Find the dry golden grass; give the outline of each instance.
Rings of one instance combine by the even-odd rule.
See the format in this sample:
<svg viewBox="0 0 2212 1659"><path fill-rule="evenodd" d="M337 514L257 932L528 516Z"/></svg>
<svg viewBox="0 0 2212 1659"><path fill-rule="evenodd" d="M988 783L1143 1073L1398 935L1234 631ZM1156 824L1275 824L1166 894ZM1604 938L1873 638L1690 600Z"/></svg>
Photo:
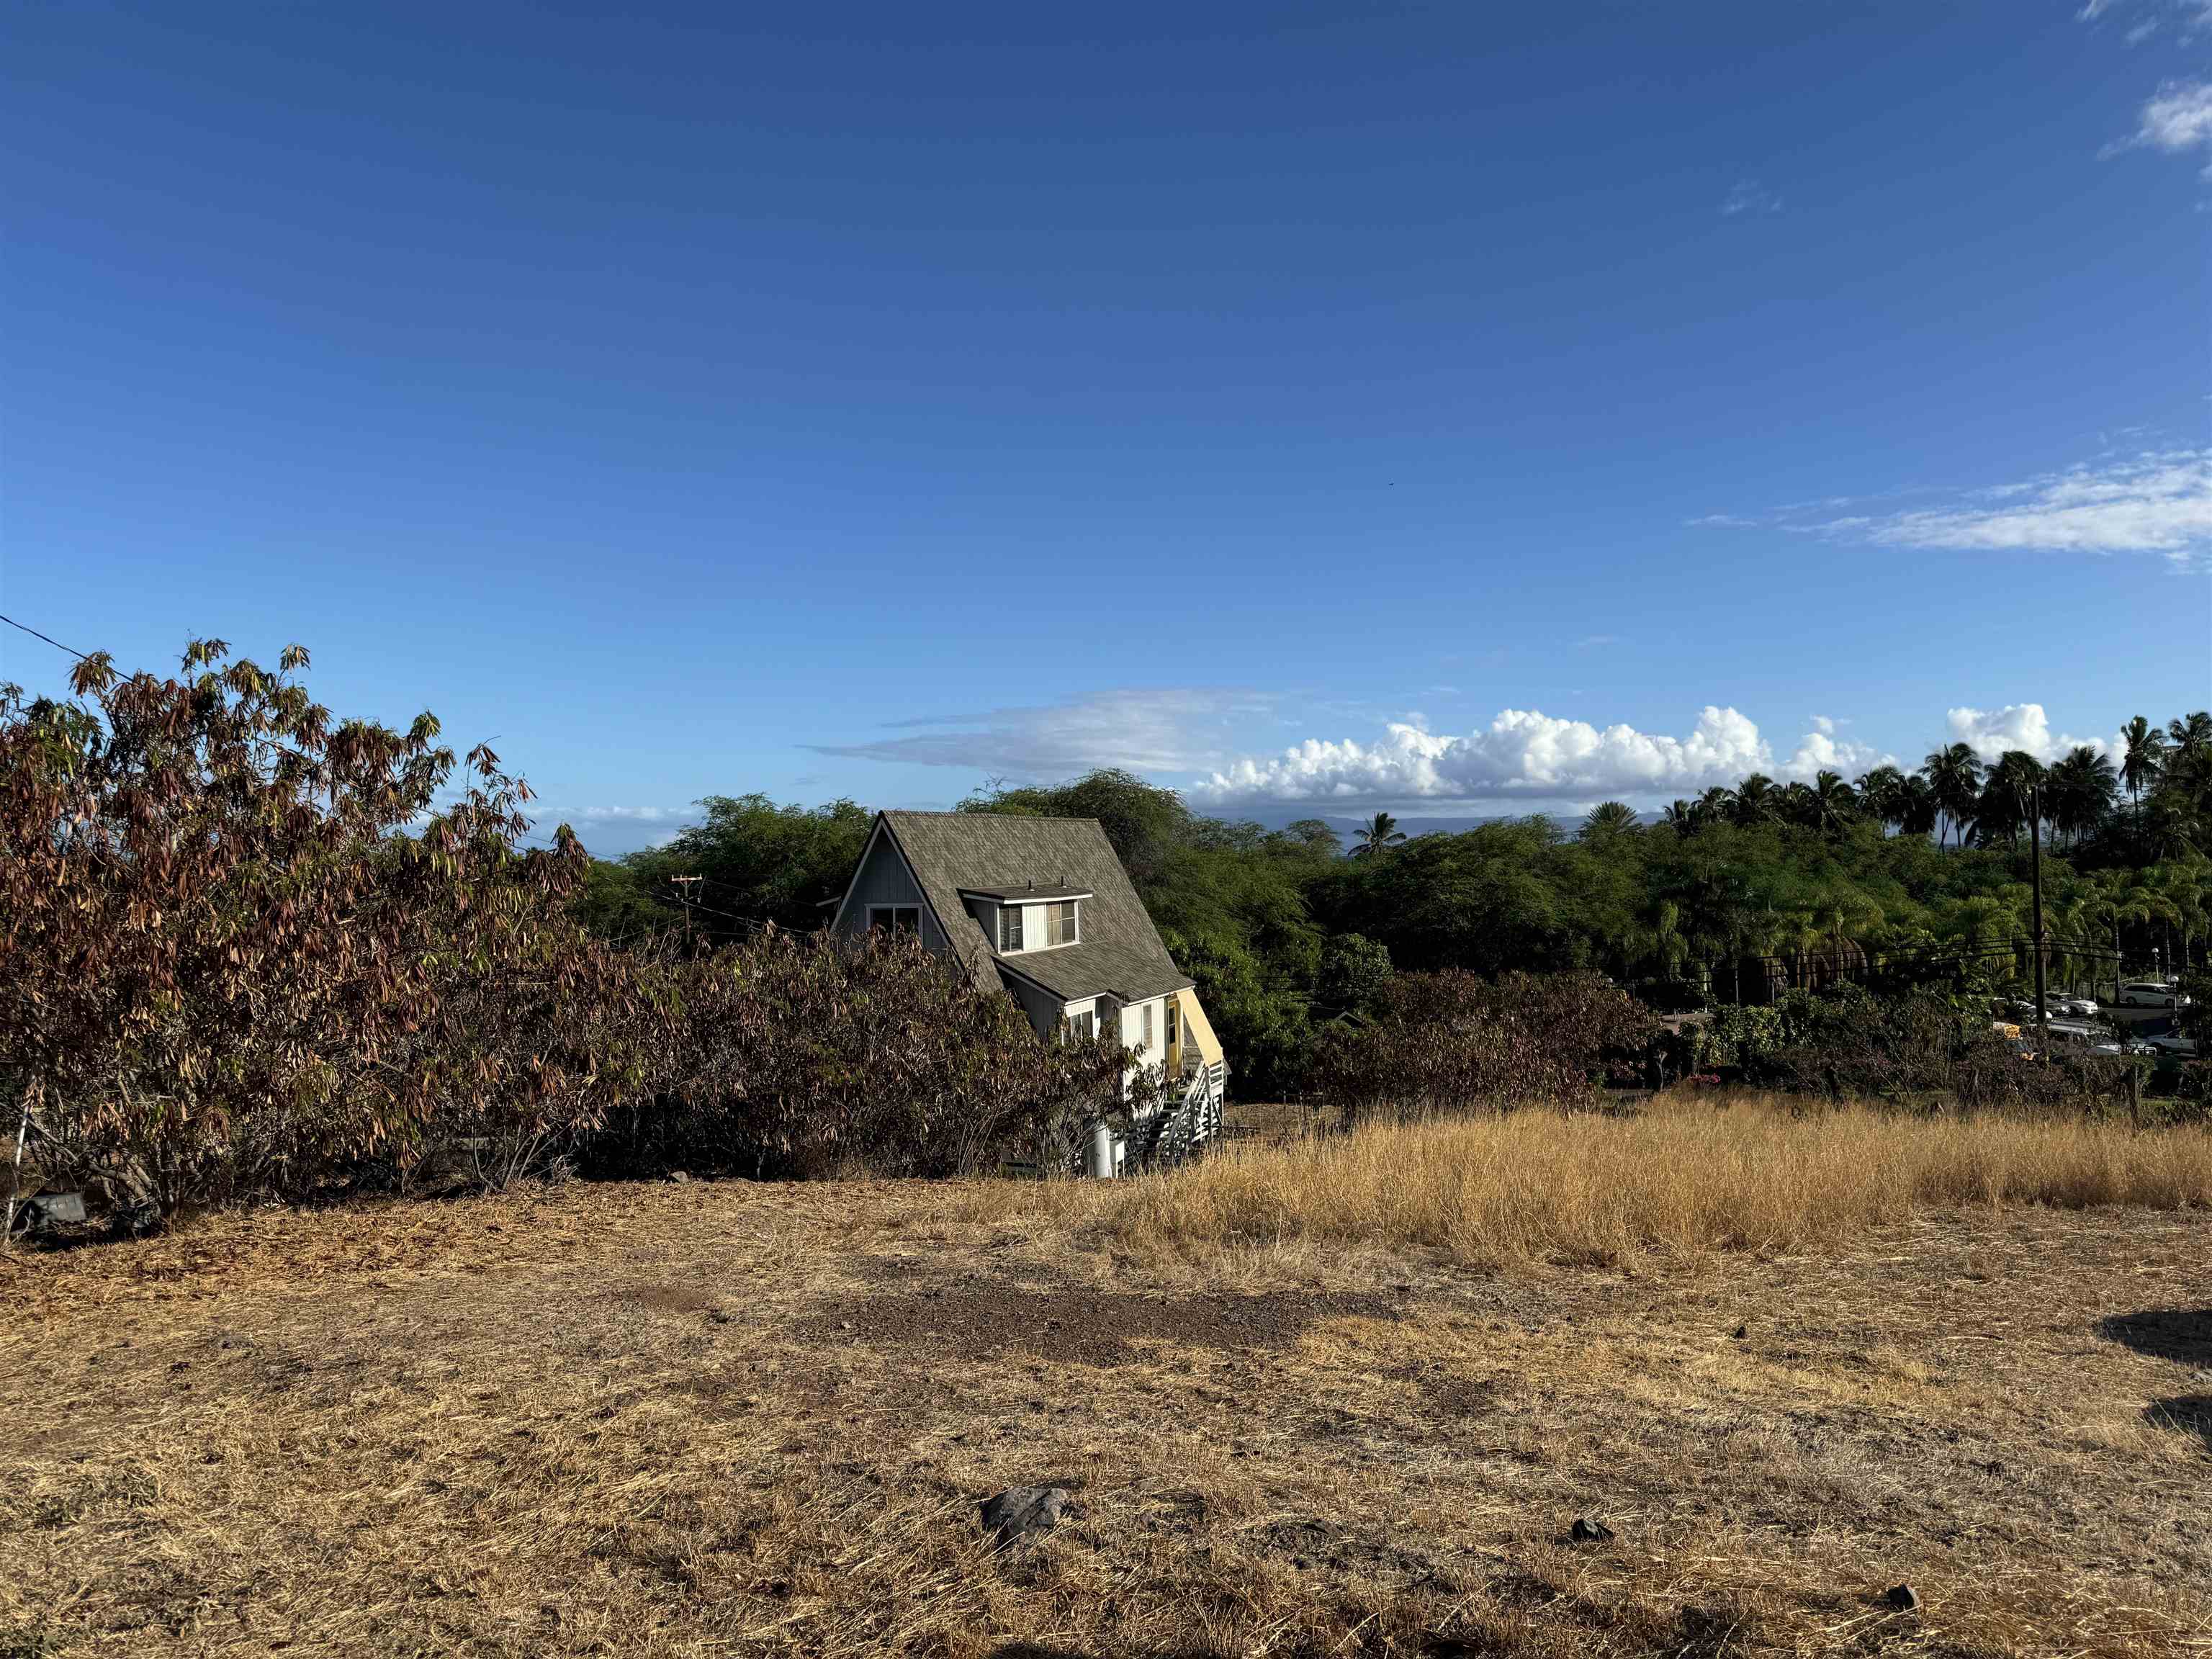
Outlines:
<svg viewBox="0 0 2212 1659"><path fill-rule="evenodd" d="M2212 1133L2198 1127L2148 1133L2073 1120L1920 1118L1854 1107L1797 1115L1785 1099L1739 1093L1666 1096L1634 1117L1534 1111L1407 1126L1377 1125L1346 1135L1244 1147L1162 1177L1109 1185L1055 1183L1028 1188L1020 1203L1067 1224L1097 1224L1131 1249L1200 1250L1306 1241L1441 1249L1474 1263L1535 1258L1613 1264L1656 1252L1686 1261L1723 1249L1797 1249L1826 1245L1929 1210L2026 1203L2075 1209L2120 1204L2164 1209L2212 1206Z"/></svg>
<svg viewBox="0 0 2212 1659"><path fill-rule="evenodd" d="M1299 1149L1304 1176L1251 1156L1114 1192L994 1183L576 1186L480 1200L221 1215L163 1239L0 1262L13 1343L0 1359L0 1655L255 1656L912 1655L971 1659L1211 1656L2174 1656L2211 1652L2212 1216L2176 1204L2202 1194L2201 1142L1938 1138L1887 1153L1851 1121L1710 1127L1693 1116L1645 1125L1547 1121L1548 1175L1472 1176L1480 1238L1392 1194L1384 1144L1423 1158L1397 1184L1442 1184L1451 1129ZM1074 1514L1027 1560L992 1555L972 1506L1000 1486L1047 1478L1075 1488ZM1727 1205L1681 1172L1691 1152L1739 1160L1765 1144L1790 1174L1729 1164L1767 1196ZM2073 1202L2117 1191L2147 1203L2084 1210L1986 1203L1991 1192ZM1864 1193L1854 1158L1874 1158L1894 1209L1822 1192ZM1565 1182L1573 1224L1546 1224L1536 1179ZM1613 1544L1568 1543L1577 1515L1613 1525ZM1142 1242L1147 1214L1186 1229L1172 1249ZM1923 1605L1899 1616L1878 1596L1903 1580ZM1370 1188L1326 1206L1322 1176Z"/></svg>

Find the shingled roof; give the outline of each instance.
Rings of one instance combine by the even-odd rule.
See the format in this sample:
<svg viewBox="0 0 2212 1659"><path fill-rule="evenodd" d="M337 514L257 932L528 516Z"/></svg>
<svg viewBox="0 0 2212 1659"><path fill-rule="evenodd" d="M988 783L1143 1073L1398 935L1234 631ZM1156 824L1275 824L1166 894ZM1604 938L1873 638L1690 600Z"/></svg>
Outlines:
<svg viewBox="0 0 2212 1659"><path fill-rule="evenodd" d="M1095 819L1035 817L987 813L883 812L881 819L919 882L963 964L984 988L999 989L1000 970L1027 979L1069 1000L1109 993L1123 1000L1142 1000L1192 986L1193 981L1176 968L1099 823ZM963 904L961 893L1023 890L1033 883L1038 888L1083 891L1080 944L1001 956Z"/></svg>

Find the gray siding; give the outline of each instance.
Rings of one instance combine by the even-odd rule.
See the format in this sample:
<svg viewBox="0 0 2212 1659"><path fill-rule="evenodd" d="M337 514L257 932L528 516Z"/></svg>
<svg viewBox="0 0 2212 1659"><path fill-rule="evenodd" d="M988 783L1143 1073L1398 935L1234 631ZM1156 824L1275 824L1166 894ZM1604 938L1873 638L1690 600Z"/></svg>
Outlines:
<svg viewBox="0 0 2212 1659"><path fill-rule="evenodd" d="M912 879L888 835L878 835L874 840L855 879L840 924L840 937L856 939L865 936L869 924L868 907L872 904L915 905L921 909L921 937L927 948L942 954L951 946L918 885Z"/></svg>
<svg viewBox="0 0 2212 1659"><path fill-rule="evenodd" d="M1001 975L1005 984L1020 1004L1040 1034L1050 1038L1060 1028L1065 1006L1058 996L1009 975Z"/></svg>

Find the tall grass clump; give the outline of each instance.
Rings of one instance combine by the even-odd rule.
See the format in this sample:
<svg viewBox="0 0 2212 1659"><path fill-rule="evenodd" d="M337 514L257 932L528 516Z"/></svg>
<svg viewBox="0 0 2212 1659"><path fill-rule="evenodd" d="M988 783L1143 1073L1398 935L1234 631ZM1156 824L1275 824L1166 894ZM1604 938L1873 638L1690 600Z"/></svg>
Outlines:
<svg viewBox="0 0 2212 1659"><path fill-rule="evenodd" d="M1998 1206L2193 1207L2212 1204L2212 1133L2196 1126L2143 1132L2077 1120L1933 1119L1850 1106L1802 1116L1768 1097L1739 1097L1722 1103L1668 1100L1635 1117L1528 1110L1486 1117L1363 1127L1346 1135L1221 1156L1165 1175L1117 1184L1039 1187L1028 1201L1073 1222L1092 1222L1128 1247L1181 1252L1294 1242L1432 1249L1480 1263L1542 1259L1608 1264L1653 1255L1692 1261L1722 1250L1793 1250L1832 1244L1924 1211Z"/></svg>

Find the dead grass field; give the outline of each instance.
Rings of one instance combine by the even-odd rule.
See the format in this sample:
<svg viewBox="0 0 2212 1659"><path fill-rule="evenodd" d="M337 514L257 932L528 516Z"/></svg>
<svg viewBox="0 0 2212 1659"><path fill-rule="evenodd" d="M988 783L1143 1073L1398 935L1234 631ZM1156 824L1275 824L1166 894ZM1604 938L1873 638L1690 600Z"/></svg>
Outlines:
<svg viewBox="0 0 2212 1659"><path fill-rule="evenodd" d="M0 1262L10 1342L0 1369L9 1491L0 1504L0 1655L935 1655L1022 1659L1193 1655L2185 1655L2212 1647L2212 1212L1917 1201L1810 1249L1787 1238L1702 1250L1480 1249L1302 1228L1146 1243L1133 1218L1203 1194L1020 1186L573 1185L489 1200L213 1217L166 1238ZM1044 1480L1075 1490L1073 1516L1027 1559L993 1557L975 1522L975 1501L1007 1485ZM1565 1541L1578 1515L1614 1528L1610 1544ZM1900 1615L1877 1597L1903 1581L1923 1605ZM1180 1179L1234 1182L1242 1158Z"/></svg>

